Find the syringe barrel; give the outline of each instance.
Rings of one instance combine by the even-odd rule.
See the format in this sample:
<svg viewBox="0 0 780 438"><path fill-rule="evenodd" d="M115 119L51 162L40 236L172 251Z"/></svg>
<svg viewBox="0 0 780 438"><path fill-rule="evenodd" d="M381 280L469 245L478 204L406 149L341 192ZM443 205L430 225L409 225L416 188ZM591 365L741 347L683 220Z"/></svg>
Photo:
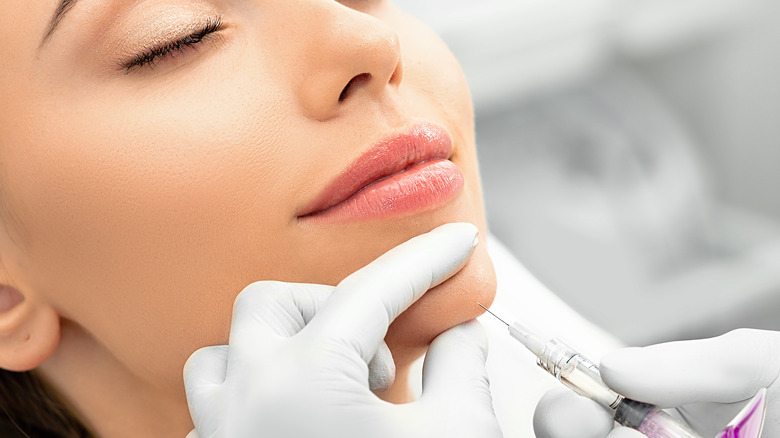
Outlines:
<svg viewBox="0 0 780 438"><path fill-rule="evenodd" d="M697 434L684 425L676 421L664 411L655 406L625 398L618 406L614 417L615 421L622 425L635 429L641 432L649 438L702 438Z"/></svg>
<svg viewBox="0 0 780 438"><path fill-rule="evenodd" d="M596 365L556 338L549 341L543 346L537 362L539 366L546 370L564 384L579 394L595 401L607 409L614 411L623 397L611 390L602 380Z"/></svg>
<svg viewBox="0 0 780 438"><path fill-rule="evenodd" d="M558 339L554 339L545 343L541 348L541 352L538 356L538 365L554 376L561 382L579 394L595 401L613 413L615 419L619 424L636 429L650 438L702 438L697 434L673 419L661 409L657 407L625 398L610 389L602 380L597 366L592 362Z"/></svg>

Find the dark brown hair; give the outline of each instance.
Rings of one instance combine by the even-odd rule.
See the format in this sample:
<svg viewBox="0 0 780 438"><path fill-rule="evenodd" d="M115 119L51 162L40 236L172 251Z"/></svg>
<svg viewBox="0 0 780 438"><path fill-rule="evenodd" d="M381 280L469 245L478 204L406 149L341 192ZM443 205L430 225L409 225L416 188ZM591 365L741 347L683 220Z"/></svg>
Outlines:
<svg viewBox="0 0 780 438"><path fill-rule="evenodd" d="M25 372L13 372L0 369L0 437L8 438L94 438L93 434L71 413L49 385L35 371Z"/></svg>

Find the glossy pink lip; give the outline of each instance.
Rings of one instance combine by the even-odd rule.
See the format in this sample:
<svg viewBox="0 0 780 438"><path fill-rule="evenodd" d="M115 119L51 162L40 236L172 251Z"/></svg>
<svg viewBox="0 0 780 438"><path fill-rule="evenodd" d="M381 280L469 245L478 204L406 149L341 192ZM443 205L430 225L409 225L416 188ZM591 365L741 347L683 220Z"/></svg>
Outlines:
<svg viewBox="0 0 780 438"><path fill-rule="evenodd" d="M452 153L452 142L446 131L437 125L420 122L404 132L381 139L365 152L325 187L323 191L301 210L298 215L302 219L314 219L338 221L369 217L395 215L441 206L459 193L463 185L463 177L458 168L448 159Z"/></svg>

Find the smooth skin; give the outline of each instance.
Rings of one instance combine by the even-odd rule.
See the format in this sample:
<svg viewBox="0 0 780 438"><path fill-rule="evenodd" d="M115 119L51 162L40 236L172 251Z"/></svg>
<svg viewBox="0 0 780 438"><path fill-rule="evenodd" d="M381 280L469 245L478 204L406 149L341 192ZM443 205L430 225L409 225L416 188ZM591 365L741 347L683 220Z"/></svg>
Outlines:
<svg viewBox="0 0 780 438"><path fill-rule="evenodd" d="M180 375L189 354L203 346L227 344L234 298L250 283L267 280L333 285L387 251L412 237L449 222L470 222L487 235L476 155L471 102L464 77L447 47L427 28L386 1L280 0L78 0L46 41L42 43L58 1L2 0L0 19L0 185L0 253L3 302L15 304L0 311L0 367L9 370L38 370L98 436L185 436L192 428ZM454 161L465 177L465 189L447 205L398 217L326 224L299 220L296 212L313 199L336 175L378 139L407 127L419 119L443 126L453 139ZM463 270L428 293L395 321L385 338L396 360L396 382L382 397L393 402L409 402L408 368L438 334L481 313L475 302L490 303L495 292L495 275L484 245L480 244ZM147 66L122 67L147 48L189 32L218 17L225 27L198 44ZM345 87L354 78L366 74L342 96Z"/></svg>

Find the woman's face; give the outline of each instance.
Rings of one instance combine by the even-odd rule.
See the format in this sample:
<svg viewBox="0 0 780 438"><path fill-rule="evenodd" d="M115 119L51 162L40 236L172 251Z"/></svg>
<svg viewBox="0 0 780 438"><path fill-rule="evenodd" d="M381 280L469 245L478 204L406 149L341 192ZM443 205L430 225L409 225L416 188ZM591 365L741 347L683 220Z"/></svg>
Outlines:
<svg viewBox="0 0 780 438"><path fill-rule="evenodd" d="M486 233L474 140L472 107L464 78L452 54L431 31L384 0L67 0L66 12L46 38L60 0L3 0L0 27L0 182L4 231L0 240L4 282L12 282L26 296L18 315L35 318L33 308L51 309L145 381L181 393L181 369L188 356L200 346L227 343L234 297L248 284L261 280L334 284L399 243L446 222L469 221ZM364 214L299 216L344 170L388 136L424 130L426 126L440 127L451 137L452 160L464 177L461 189L456 182L423 197L424 205L403 206L410 194L394 205L392 189L382 209ZM491 302L495 288L493 272L483 243L466 267L452 279L427 294L392 326L387 339L398 358L415 356L439 332L479 314L476 301Z"/></svg>

